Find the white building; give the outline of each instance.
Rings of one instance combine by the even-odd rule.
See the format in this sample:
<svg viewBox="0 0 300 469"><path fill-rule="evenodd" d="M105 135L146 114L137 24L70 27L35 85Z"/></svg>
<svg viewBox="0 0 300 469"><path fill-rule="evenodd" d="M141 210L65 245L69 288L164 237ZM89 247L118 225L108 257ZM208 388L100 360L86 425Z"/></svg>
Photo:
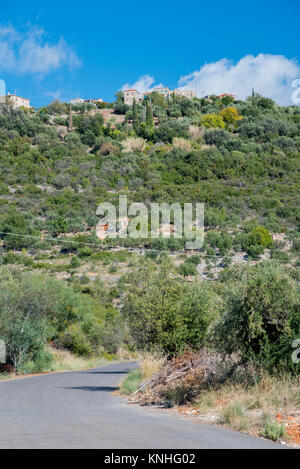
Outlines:
<svg viewBox="0 0 300 469"><path fill-rule="evenodd" d="M77 98L70 100L70 104L75 105L87 103L88 104L92 104L103 103L103 99L100 98L96 99L88 99Z"/></svg>
<svg viewBox="0 0 300 469"><path fill-rule="evenodd" d="M77 98L70 100L70 104L74 105L81 104L85 102L84 99L80 98Z"/></svg>
<svg viewBox="0 0 300 469"><path fill-rule="evenodd" d="M99 98L95 99L85 100L92 104L103 103L103 99L102 98Z"/></svg>
<svg viewBox="0 0 300 469"><path fill-rule="evenodd" d="M0 96L0 104L4 104L12 106L15 109L23 107L27 109L31 108L29 99L24 98L8 93L8 94L4 96Z"/></svg>

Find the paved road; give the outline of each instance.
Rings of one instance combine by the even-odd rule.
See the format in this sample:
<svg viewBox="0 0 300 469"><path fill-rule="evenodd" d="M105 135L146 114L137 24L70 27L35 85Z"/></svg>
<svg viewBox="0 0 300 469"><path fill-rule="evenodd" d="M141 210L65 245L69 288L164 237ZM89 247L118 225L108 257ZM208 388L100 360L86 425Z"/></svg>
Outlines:
<svg viewBox="0 0 300 469"><path fill-rule="evenodd" d="M275 448L279 445L213 426L201 424L194 420L147 408L129 405L127 401L112 394L119 382L134 364L123 363L111 365L93 370L78 372L55 374L4 382L0 382L0 448L71 448L140 449L237 448Z"/></svg>

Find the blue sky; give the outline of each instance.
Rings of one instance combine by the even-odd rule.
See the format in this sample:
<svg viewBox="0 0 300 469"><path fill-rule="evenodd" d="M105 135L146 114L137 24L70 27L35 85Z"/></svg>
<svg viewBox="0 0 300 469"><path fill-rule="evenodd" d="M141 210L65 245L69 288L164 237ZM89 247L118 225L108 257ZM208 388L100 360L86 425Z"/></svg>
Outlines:
<svg viewBox="0 0 300 469"><path fill-rule="evenodd" d="M268 94L279 102L288 104L292 80L300 77L299 58L299 34L300 2L296 0L254 0L250 2L216 0L212 1L153 1L149 3L134 1L127 4L118 0L111 2L92 1L76 2L68 0L36 1L14 0L13 4L5 2L0 11L0 78L4 79L9 90L31 99L33 105L39 106L56 98L67 100L74 97L93 98L101 97L105 100L112 100L116 91L126 85L149 89L155 84L161 83L172 88L179 86L195 87L198 95L213 91L225 92L232 91L242 97L250 93L252 84L260 93Z"/></svg>

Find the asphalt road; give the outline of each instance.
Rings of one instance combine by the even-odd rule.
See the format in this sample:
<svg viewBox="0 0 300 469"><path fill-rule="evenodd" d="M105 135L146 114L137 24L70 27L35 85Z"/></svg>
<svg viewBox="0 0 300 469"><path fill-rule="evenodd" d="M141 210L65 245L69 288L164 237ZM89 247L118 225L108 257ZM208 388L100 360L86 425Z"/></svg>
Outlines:
<svg viewBox="0 0 300 469"><path fill-rule="evenodd" d="M147 449L232 448L277 448L282 446L222 428L198 423L195 419L182 417L158 410L130 405L127 401L112 394L119 382L135 364L124 363L111 365L93 370L78 372L53 374L4 382L0 382L0 449L23 448L31 449L60 448Z"/></svg>

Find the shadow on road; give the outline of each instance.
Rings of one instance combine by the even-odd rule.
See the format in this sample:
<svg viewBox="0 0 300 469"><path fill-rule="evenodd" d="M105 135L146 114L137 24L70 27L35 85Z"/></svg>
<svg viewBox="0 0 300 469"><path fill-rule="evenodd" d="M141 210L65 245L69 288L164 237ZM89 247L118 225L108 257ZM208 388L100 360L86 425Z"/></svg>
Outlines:
<svg viewBox="0 0 300 469"><path fill-rule="evenodd" d="M92 392L112 392L118 390L118 387L102 386L80 386L76 387L64 387L64 389L71 390L78 390Z"/></svg>
<svg viewBox="0 0 300 469"><path fill-rule="evenodd" d="M128 374L130 370L127 370L123 371L115 371L109 372L105 371L101 372L103 371L98 371L86 372L83 374L95 374L106 375L123 374Z"/></svg>

